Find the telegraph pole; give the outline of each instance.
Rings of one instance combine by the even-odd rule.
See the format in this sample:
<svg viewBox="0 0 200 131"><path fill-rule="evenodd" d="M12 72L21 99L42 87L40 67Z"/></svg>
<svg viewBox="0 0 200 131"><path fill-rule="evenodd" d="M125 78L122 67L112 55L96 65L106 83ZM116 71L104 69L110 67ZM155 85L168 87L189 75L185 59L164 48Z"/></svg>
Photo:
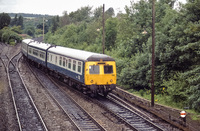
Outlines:
<svg viewBox="0 0 200 131"><path fill-rule="evenodd" d="M43 43L44 41L44 16L43 18Z"/></svg>
<svg viewBox="0 0 200 131"><path fill-rule="evenodd" d="M105 5L103 3L103 13L102 18L103 32L103 39L102 43L103 53L104 55L105 43L105 20L104 15Z"/></svg>
<svg viewBox="0 0 200 131"><path fill-rule="evenodd" d="M154 107L154 91L155 93L154 84L154 75L155 61L155 0L153 0L152 3L152 74L151 89L151 106Z"/></svg>

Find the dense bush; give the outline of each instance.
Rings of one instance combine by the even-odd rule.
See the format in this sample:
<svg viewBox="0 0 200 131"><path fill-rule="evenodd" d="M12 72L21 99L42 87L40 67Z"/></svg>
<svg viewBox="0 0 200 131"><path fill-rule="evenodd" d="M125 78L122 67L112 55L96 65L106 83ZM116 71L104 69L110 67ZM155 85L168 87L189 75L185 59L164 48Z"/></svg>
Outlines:
<svg viewBox="0 0 200 131"><path fill-rule="evenodd" d="M1 42L2 42L14 45L16 42L18 43L22 41L22 37L17 34L17 33L13 31L9 28L5 28L1 30L0 31L0 38Z"/></svg>

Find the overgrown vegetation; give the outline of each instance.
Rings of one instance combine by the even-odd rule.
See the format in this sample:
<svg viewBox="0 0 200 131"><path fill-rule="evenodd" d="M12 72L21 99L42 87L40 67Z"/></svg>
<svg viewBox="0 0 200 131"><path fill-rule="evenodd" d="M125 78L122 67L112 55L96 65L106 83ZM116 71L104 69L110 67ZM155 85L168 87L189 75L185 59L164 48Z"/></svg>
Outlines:
<svg viewBox="0 0 200 131"><path fill-rule="evenodd" d="M19 42L23 39L17 34L21 34L22 33L22 29L21 28L23 24L23 18L21 17L20 16L18 20L17 17L17 15L14 20L11 21L11 17L7 14L5 13L1 13L0 16L0 41L6 43L13 45L15 45L15 43ZM12 26L13 27L9 27L10 23Z"/></svg>
<svg viewBox="0 0 200 131"><path fill-rule="evenodd" d="M53 18L51 16L45 15L28 14L20 13L19 15L17 14L14 15L13 13L8 14L6 13L0 13L0 41L3 42L14 45L16 42L20 42L22 40L22 36L25 36L25 38L38 37L43 35L43 18L45 18L44 34L45 33L49 32L48 31L51 20L48 21L49 18ZM26 18L22 17L25 16ZM13 18L10 17L12 16Z"/></svg>

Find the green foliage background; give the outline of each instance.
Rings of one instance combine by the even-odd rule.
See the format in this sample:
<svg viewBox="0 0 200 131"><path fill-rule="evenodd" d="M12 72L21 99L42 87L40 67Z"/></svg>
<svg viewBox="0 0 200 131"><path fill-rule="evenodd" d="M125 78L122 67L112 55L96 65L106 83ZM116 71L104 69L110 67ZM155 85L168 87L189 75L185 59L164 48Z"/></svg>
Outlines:
<svg viewBox="0 0 200 131"><path fill-rule="evenodd" d="M23 24L23 19L20 15L19 20L17 20L17 15L15 18L12 22L12 26L10 29L9 25L11 24L11 17L6 13L1 13L0 16L0 41L6 43L13 45L17 42L19 43L22 39L18 34L21 34L22 33L22 29L21 28Z"/></svg>

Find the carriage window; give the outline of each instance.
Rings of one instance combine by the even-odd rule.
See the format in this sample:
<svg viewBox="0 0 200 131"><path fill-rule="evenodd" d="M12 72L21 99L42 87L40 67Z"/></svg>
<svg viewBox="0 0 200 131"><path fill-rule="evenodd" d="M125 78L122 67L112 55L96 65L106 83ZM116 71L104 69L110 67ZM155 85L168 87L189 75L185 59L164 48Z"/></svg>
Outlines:
<svg viewBox="0 0 200 131"><path fill-rule="evenodd" d="M47 61L49 61L49 53L47 53Z"/></svg>
<svg viewBox="0 0 200 131"><path fill-rule="evenodd" d="M71 69L71 59L69 59L68 68Z"/></svg>
<svg viewBox="0 0 200 131"><path fill-rule="evenodd" d="M57 55L55 59L55 64L57 64Z"/></svg>
<svg viewBox="0 0 200 131"><path fill-rule="evenodd" d="M66 67L67 69L68 62L67 58L66 61Z"/></svg>
<svg viewBox="0 0 200 131"><path fill-rule="evenodd" d="M52 54L51 56L51 62L52 60Z"/></svg>
<svg viewBox="0 0 200 131"><path fill-rule="evenodd" d="M63 58L63 67L65 67L65 60L67 59Z"/></svg>
<svg viewBox="0 0 200 131"><path fill-rule="evenodd" d="M78 62L78 72L81 73L81 62Z"/></svg>
<svg viewBox="0 0 200 131"><path fill-rule="evenodd" d="M77 61L73 60L73 70L76 71L76 62Z"/></svg>
<svg viewBox="0 0 200 131"><path fill-rule="evenodd" d="M36 56L38 56L38 51L34 49L33 50L33 54Z"/></svg>
<svg viewBox="0 0 200 131"><path fill-rule="evenodd" d="M89 73L92 74L99 74L99 65L90 65L89 68Z"/></svg>
<svg viewBox="0 0 200 131"><path fill-rule="evenodd" d="M45 53L43 52L38 53L40 54L40 58L44 59Z"/></svg>
<svg viewBox="0 0 200 131"><path fill-rule="evenodd" d="M62 65L62 57L60 57L59 64L60 65Z"/></svg>
<svg viewBox="0 0 200 131"><path fill-rule="evenodd" d="M113 73L113 66L111 65L105 65L104 68L104 74L109 74Z"/></svg>
<svg viewBox="0 0 200 131"><path fill-rule="evenodd" d="M29 48L29 52L31 55L31 48Z"/></svg>

